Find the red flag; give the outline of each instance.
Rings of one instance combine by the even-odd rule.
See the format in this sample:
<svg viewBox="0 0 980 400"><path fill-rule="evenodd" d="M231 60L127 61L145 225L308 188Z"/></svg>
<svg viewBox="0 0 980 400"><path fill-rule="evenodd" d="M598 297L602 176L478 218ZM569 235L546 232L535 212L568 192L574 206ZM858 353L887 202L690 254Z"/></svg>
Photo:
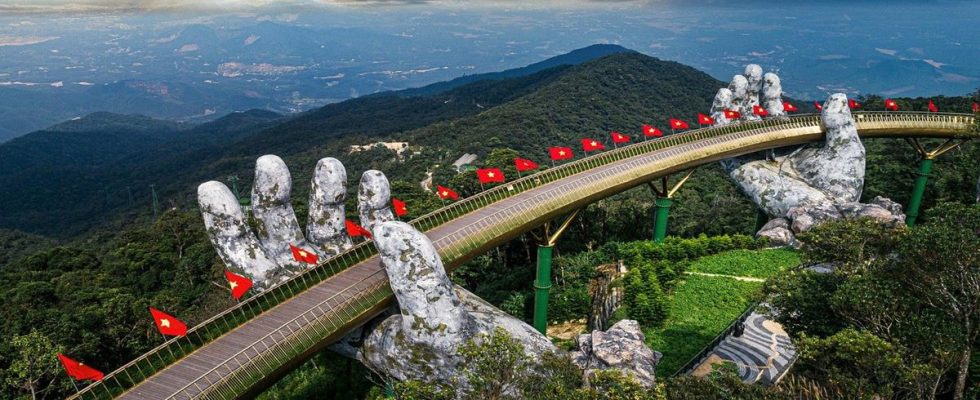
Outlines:
<svg viewBox="0 0 980 400"><path fill-rule="evenodd" d="M252 281L246 277L233 273L230 271L226 270L225 274L229 284L233 298L237 300L241 298L253 285Z"/></svg>
<svg viewBox="0 0 980 400"><path fill-rule="evenodd" d="M349 236L354 237L363 236L370 239L372 236L368 230L357 224L348 219L349 220L345 220L346 229Z"/></svg>
<svg viewBox="0 0 980 400"><path fill-rule="evenodd" d="M659 129L654 127L650 125L643 125L642 129L645 136L650 137L661 137L663 134Z"/></svg>
<svg viewBox="0 0 980 400"><path fill-rule="evenodd" d="M669 121L670 125L673 130L682 129L689 129L689 127L688 123L682 120L676 119L671 118Z"/></svg>
<svg viewBox="0 0 980 400"><path fill-rule="evenodd" d="M69 376L77 380L82 380L101 381L104 377L103 373L80 362L74 360L58 352L57 356Z"/></svg>
<svg viewBox="0 0 980 400"><path fill-rule="evenodd" d="M449 199L454 200L458 200L459 196L454 190L438 185L437 186L437 193L440 198L444 200Z"/></svg>
<svg viewBox="0 0 980 400"><path fill-rule="evenodd" d="M515 158L514 160L516 169L521 172L526 171L533 170L539 168L538 164L530 160L521 158Z"/></svg>
<svg viewBox="0 0 980 400"><path fill-rule="evenodd" d="M713 125L716 121L711 117L704 114L699 113L698 116L698 121L700 125Z"/></svg>
<svg viewBox="0 0 980 400"><path fill-rule="evenodd" d="M972 110L975 114L976 113L980 112L980 103L976 102L975 101L972 105Z"/></svg>
<svg viewBox="0 0 980 400"><path fill-rule="evenodd" d="M929 100L928 105L928 110L931 112L938 112L938 107L934 104L932 100Z"/></svg>
<svg viewBox="0 0 980 400"><path fill-rule="evenodd" d="M318 261L318 255L314 253L309 251L290 244L290 248L293 256L296 261L305 262L309 264L316 264Z"/></svg>
<svg viewBox="0 0 980 400"><path fill-rule="evenodd" d="M884 106L885 110L892 111L898 111L899 109L898 103L894 101L895 100L889 98L885 100Z"/></svg>
<svg viewBox="0 0 980 400"><path fill-rule="evenodd" d="M477 169L476 171L479 181L484 184L494 182L504 182L505 180L504 174L497 168L489 168L485 169Z"/></svg>
<svg viewBox="0 0 980 400"><path fill-rule="evenodd" d="M612 133L611 131L611 136L614 143L626 143L630 141L630 137L619 132L613 131Z"/></svg>
<svg viewBox="0 0 980 400"><path fill-rule="evenodd" d="M407 208L405 202L402 201L396 198L392 198L392 203L395 215L399 217L406 215L408 213Z"/></svg>
<svg viewBox="0 0 980 400"><path fill-rule="evenodd" d="M555 161L559 160L568 159L572 159L573 155L571 148L567 147L558 147L554 146L549 148L549 152L550 158Z"/></svg>
<svg viewBox="0 0 980 400"><path fill-rule="evenodd" d="M167 336L184 336L187 332L187 327L183 322L168 314L151 307L149 309L151 314L160 333Z"/></svg>
<svg viewBox="0 0 980 400"><path fill-rule="evenodd" d="M861 104L852 99L848 99L848 107L851 109L856 109L861 108Z"/></svg>
<svg viewBox="0 0 980 400"><path fill-rule="evenodd" d="M581 141L584 152L599 150L605 150L604 144L601 143L592 139L583 138Z"/></svg>
<svg viewBox="0 0 980 400"><path fill-rule="evenodd" d="M788 102L783 102L783 106L785 111L788 112L794 112L798 111L797 107L794 105Z"/></svg>
<svg viewBox="0 0 980 400"><path fill-rule="evenodd" d="M813 102L815 108L819 111L822 110L822 105L816 101Z"/></svg>
<svg viewBox="0 0 980 400"><path fill-rule="evenodd" d="M726 109L724 112L725 117L730 120L733 120L741 118L741 116L740 112Z"/></svg>
<svg viewBox="0 0 980 400"><path fill-rule="evenodd" d="M753 114L757 116L764 117L769 115L767 110L759 105L753 105Z"/></svg>

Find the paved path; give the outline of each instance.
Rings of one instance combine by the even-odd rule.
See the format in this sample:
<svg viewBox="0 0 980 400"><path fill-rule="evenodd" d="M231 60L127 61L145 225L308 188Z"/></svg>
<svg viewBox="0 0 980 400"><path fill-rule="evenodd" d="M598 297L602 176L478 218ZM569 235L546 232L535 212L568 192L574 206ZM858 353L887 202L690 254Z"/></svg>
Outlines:
<svg viewBox="0 0 980 400"><path fill-rule="evenodd" d="M779 324L767 319L764 315L754 312L746 319L744 332L738 337L731 335L724 339L691 374L695 376L703 376L710 372L713 365L729 362L734 363L738 370L738 374L745 383L775 384L788 371L796 357L796 350L788 336Z"/></svg>
<svg viewBox="0 0 980 400"><path fill-rule="evenodd" d="M761 283L765 282L765 279L753 277L718 274L698 272L685 271L684 273L688 275L704 276L711 277L718 277L734 279L740 281L757 282Z"/></svg>

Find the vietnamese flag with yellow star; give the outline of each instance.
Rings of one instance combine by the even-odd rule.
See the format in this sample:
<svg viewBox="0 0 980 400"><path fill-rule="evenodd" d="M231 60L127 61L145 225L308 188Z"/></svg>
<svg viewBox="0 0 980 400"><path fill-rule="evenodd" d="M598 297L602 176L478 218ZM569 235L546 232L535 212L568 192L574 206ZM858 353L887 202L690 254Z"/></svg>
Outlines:
<svg viewBox="0 0 980 400"><path fill-rule="evenodd" d="M345 220L346 229L349 236L353 237L362 236L368 238L372 238L370 231L348 219L349 220Z"/></svg>
<svg viewBox="0 0 980 400"><path fill-rule="evenodd" d="M539 168L539 165L533 161L527 159L519 158L514 159L516 171L522 172L532 170Z"/></svg>
<svg viewBox="0 0 980 400"><path fill-rule="evenodd" d="M505 180L504 176L500 169L496 168L487 168L485 169L477 169L476 171L479 181L483 184L494 182L504 182Z"/></svg>
<svg viewBox="0 0 980 400"><path fill-rule="evenodd" d="M671 118L669 121L672 130L683 129L689 129L689 124L685 121L678 119Z"/></svg>
<svg viewBox="0 0 980 400"><path fill-rule="evenodd" d="M931 99L928 103L927 106L929 111L934 113L937 112L938 112L938 108Z"/></svg>
<svg viewBox="0 0 980 400"><path fill-rule="evenodd" d="M614 131L612 132L611 133L611 137L613 142L618 144L621 143L627 143L630 141L630 137L619 132L615 131Z"/></svg>
<svg viewBox="0 0 980 400"><path fill-rule="evenodd" d="M794 112L798 111L797 107L791 103L789 102L783 102L783 106L785 111L788 112Z"/></svg>
<svg viewBox="0 0 980 400"><path fill-rule="evenodd" d="M310 264L316 264L318 261L318 255L308 250L303 249L291 244L290 245L290 249L295 260L297 261L304 262Z"/></svg>
<svg viewBox="0 0 980 400"><path fill-rule="evenodd" d="M405 202L400 200L396 198L392 198L392 203L395 215L399 217L406 215L408 212L407 207Z"/></svg>
<svg viewBox="0 0 980 400"><path fill-rule="evenodd" d="M753 105L753 114L760 117L764 117L769 115L768 111L764 108L759 105Z"/></svg>
<svg viewBox="0 0 980 400"><path fill-rule="evenodd" d="M550 158L555 161L567 159L571 159L573 156L572 149L568 147L562 147L554 146L549 148L549 152Z"/></svg>
<svg viewBox="0 0 980 400"><path fill-rule="evenodd" d="M699 124L702 125L711 125L715 124L715 120L711 117L700 112L697 116Z"/></svg>
<svg viewBox="0 0 980 400"><path fill-rule="evenodd" d="M168 314L150 306L149 310L160 333L166 336L184 336L187 332L187 327L183 322Z"/></svg>
<svg viewBox="0 0 980 400"><path fill-rule="evenodd" d="M600 150L605 150L604 144L593 139L583 138L581 141L583 149L586 152Z"/></svg>
<svg viewBox="0 0 980 400"><path fill-rule="evenodd" d="M228 281L232 297L236 300L238 300L247 293L253 284L249 278L234 273L226 269L225 274Z"/></svg>
<svg viewBox="0 0 980 400"><path fill-rule="evenodd" d="M437 184L437 193L439 197L443 200L448 200L446 199L454 200L458 200L459 196L454 190Z"/></svg>
<svg viewBox="0 0 980 400"><path fill-rule="evenodd" d="M821 111L822 109L822 105L816 101L813 102L813 103L816 110Z"/></svg>
<svg viewBox="0 0 980 400"><path fill-rule="evenodd" d="M728 109L724 109L724 115L727 119L732 120L738 119L741 118L741 113L737 111Z"/></svg>
<svg viewBox="0 0 980 400"><path fill-rule="evenodd" d="M898 111L899 107L896 101L890 98L885 100L885 109L888 111Z"/></svg>
<svg viewBox="0 0 980 400"><path fill-rule="evenodd" d="M69 376L77 380L83 380L100 381L104 378L104 374L100 371L68 357L58 352L57 356L62 365Z"/></svg>
<svg viewBox="0 0 980 400"><path fill-rule="evenodd" d="M651 125L643 125L642 129L645 136L648 137L660 137L663 135L661 131L657 128L656 128Z"/></svg>

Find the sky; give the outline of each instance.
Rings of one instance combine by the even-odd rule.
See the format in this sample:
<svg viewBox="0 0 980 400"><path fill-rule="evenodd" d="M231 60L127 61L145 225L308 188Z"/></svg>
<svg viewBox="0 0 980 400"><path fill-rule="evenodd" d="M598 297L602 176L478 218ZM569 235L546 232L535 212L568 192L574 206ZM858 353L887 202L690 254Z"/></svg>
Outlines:
<svg viewBox="0 0 980 400"><path fill-rule="evenodd" d="M643 5L654 3L650 0L536 0L532 2L516 0L319 0L0 0L0 11L28 13L89 12L175 11L198 10L235 11L249 11L267 8L295 8L364 7L395 7L419 5L454 7L549 8L554 7L574 8L583 7L607 7L612 4Z"/></svg>

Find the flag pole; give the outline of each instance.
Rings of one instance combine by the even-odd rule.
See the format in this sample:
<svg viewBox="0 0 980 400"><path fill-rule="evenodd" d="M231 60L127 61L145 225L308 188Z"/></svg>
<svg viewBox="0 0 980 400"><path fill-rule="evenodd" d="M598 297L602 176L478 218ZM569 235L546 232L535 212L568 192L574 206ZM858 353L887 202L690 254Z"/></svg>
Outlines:
<svg viewBox="0 0 980 400"><path fill-rule="evenodd" d="M80 394L80 391L78 386L77 385L76 380L72 377L70 377L70 381L71 381L73 386L76 391L76 394Z"/></svg>
<svg viewBox="0 0 980 400"><path fill-rule="evenodd" d="M166 346L166 347L172 358L176 361L177 358L173 353L169 346ZM161 335L164 339L164 344L169 340L166 335L164 335L161 331L160 333Z"/></svg>
<svg viewBox="0 0 980 400"><path fill-rule="evenodd" d="M485 188L483 182L482 184L482 180L481 182L480 180L481 192L485 191Z"/></svg>

